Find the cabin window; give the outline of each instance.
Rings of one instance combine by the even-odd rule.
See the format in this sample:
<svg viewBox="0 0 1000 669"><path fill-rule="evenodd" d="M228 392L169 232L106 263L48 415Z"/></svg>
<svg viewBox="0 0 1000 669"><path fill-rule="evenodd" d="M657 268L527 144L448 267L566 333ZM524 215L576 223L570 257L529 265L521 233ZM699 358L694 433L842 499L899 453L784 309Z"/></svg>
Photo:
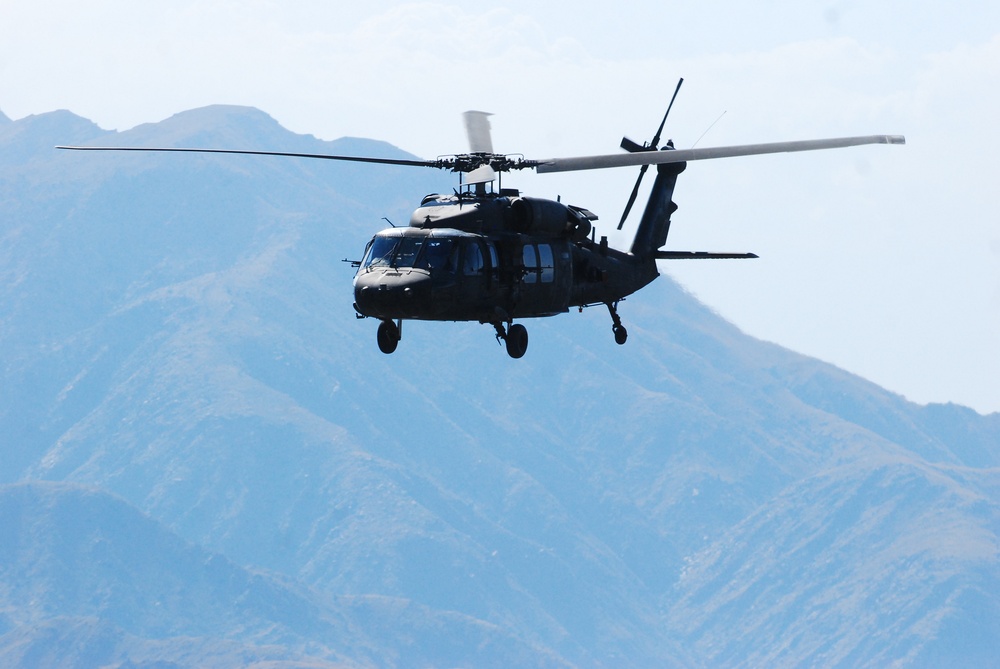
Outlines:
<svg viewBox="0 0 1000 669"><path fill-rule="evenodd" d="M545 283L552 283L555 278L552 246L548 244L533 245L527 244L523 247L524 283L532 284L540 282Z"/></svg>
<svg viewBox="0 0 1000 669"><path fill-rule="evenodd" d="M540 273L540 281L543 283L550 283L554 281L554 270L553 253L551 245L547 244L539 244L538 250Z"/></svg>
<svg viewBox="0 0 1000 669"><path fill-rule="evenodd" d="M538 274L537 270L538 264L536 249L534 245L526 244L523 248L523 264L525 272L523 278L523 282L527 284L533 284L538 282Z"/></svg>

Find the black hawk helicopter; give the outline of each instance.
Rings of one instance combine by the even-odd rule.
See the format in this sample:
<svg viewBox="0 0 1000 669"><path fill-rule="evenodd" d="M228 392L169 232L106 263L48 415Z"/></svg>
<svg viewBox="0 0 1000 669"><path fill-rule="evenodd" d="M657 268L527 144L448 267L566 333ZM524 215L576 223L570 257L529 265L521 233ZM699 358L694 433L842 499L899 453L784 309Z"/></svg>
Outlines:
<svg viewBox="0 0 1000 669"><path fill-rule="evenodd" d="M382 353L392 353L401 339L402 320L473 321L492 325L511 358L521 358L528 348L527 328L514 320L561 314L574 307L607 305L616 343L625 344L628 334L618 314L618 303L658 277L657 260L688 259L741 259L758 257L751 253L712 253L663 250L676 206L672 199L677 178L691 160L837 148L868 144L905 144L904 136L881 135L679 150L669 141L659 148L661 132L684 79L680 81L652 141L641 145L625 137L620 144L626 153L536 160L494 152L487 112L470 111L463 114L471 151L427 161L352 156L227 149L190 148L61 146L56 148L98 151L152 151L271 155L447 169L459 174L460 186L451 194L425 195L406 227L393 227L378 232L368 244L361 261L349 261L358 269L353 281L357 318L378 318L377 342ZM606 235L597 240L591 223L598 217L583 207L523 195L516 189L500 187L500 173L531 168L541 173L637 166L641 169L617 229L621 228L634 203L647 166L657 165L655 179L629 251L610 248Z"/></svg>

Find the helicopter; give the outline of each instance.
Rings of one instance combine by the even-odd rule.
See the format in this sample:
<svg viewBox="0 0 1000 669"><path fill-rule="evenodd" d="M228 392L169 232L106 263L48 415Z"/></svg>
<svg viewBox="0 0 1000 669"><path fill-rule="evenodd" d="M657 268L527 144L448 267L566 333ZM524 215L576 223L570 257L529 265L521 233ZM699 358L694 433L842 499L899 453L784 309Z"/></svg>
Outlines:
<svg viewBox="0 0 1000 669"><path fill-rule="evenodd" d="M515 320L556 315L577 308L605 305L609 311L615 343L624 345L629 335L617 311L620 302L658 277L657 260L758 258L754 253L723 253L664 250L673 214L678 208L672 198L677 179L690 161L729 157L838 148L869 144L906 144L902 135L879 135L677 150L671 140L660 146L662 131L684 79L680 80L654 137L643 145L624 137L619 145L625 153L537 160L494 152L488 112L470 111L463 113L470 152L425 160L209 148L58 146L70 150L191 152L280 156L447 169L459 175L459 186L450 194L429 194L422 199L406 227L392 227L377 232L368 243L360 261L344 260L357 269L353 280L354 308L358 319L377 318L376 344L383 353L392 354L401 340L403 320L468 321L491 325L511 358L522 358L528 349L527 327ZM543 173L626 167L641 168L619 223L620 231L634 204L645 172L655 164L656 176L629 250L612 249L606 236L597 237L593 223L598 217L584 207L523 195L518 189L502 187L500 176L506 172L528 169Z"/></svg>

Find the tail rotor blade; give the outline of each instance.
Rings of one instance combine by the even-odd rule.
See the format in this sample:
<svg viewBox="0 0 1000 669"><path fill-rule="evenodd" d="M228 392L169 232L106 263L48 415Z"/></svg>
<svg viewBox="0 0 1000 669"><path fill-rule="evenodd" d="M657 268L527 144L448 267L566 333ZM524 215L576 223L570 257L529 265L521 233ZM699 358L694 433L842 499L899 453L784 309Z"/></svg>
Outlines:
<svg viewBox="0 0 1000 669"><path fill-rule="evenodd" d="M657 150L660 139L665 123L675 101L684 80L681 77L678 82L666 112L655 135L651 144L652 150Z"/></svg>
<svg viewBox="0 0 1000 669"><path fill-rule="evenodd" d="M616 229L621 230L637 197L641 182L648 167L648 165L641 166L639 174L630 195L618 225Z"/></svg>
<svg viewBox="0 0 1000 669"><path fill-rule="evenodd" d="M643 149L629 139L626 146L626 139L623 137L622 147L631 152L645 150L650 151L654 151L658 150L658 146L665 123L683 83L683 78L680 77L665 114L652 140L648 146ZM648 165L642 165L640 171L621 218L619 223L617 229L621 230L627 218L636 199L642 181L648 167Z"/></svg>

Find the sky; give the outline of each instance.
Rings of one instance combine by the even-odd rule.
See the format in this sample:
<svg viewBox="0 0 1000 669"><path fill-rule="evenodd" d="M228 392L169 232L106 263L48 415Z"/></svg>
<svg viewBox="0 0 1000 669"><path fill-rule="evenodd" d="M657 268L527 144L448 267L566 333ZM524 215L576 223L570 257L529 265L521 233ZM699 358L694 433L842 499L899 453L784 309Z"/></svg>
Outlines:
<svg viewBox="0 0 1000 669"><path fill-rule="evenodd" d="M647 142L655 131L679 77L686 80L663 133L682 148L886 133L907 135L907 146L881 146L691 163L678 182L669 249L756 252L760 260L661 263L661 271L748 334L840 366L918 403L955 402L985 413L1000 411L1000 205L995 186L1000 135L1000 4L966 0L894 0L638 2L505 3L284 0L181 0L141 3L130 0L0 0L0 110L12 119L66 108L110 130L125 130L193 108L219 103L257 106L292 131L330 140L348 136L382 139L425 159L466 150L461 111L491 111L495 149L540 158L617 152L622 135ZM598 232L627 247L629 230L613 231L637 173L632 168L571 174L508 176L505 185L588 208L599 215Z"/></svg>

